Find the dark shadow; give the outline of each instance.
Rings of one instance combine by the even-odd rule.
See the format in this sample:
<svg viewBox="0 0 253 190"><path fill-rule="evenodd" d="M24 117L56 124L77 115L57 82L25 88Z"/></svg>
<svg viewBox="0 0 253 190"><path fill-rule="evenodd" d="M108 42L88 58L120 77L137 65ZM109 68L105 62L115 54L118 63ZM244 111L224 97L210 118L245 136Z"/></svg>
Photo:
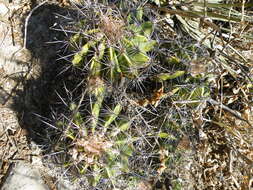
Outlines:
<svg viewBox="0 0 253 190"><path fill-rule="evenodd" d="M26 74L20 78L16 78L17 82L22 83L23 88L22 90L16 89L13 97L12 109L16 111L18 116L19 122L21 127L26 130L29 140L34 142L39 145L45 150L50 149L49 138L49 127L44 123L42 121L47 119L41 119L37 116L42 116L44 118L50 118L50 108L56 100L56 95L55 91L61 87L63 83L63 79L67 76L67 72L61 75L58 74L66 67L67 62L62 60L58 60L60 52L58 51L62 49L63 44L59 42L66 41L68 37L61 31L52 30L53 26L62 24L62 18L56 15L67 15L71 12L74 14L72 10L51 4L45 4L34 11L29 20L27 31L27 49L31 52L32 56L30 63L21 63L29 65L30 76L28 80L25 78ZM56 41L60 41L57 43L51 43Z"/></svg>

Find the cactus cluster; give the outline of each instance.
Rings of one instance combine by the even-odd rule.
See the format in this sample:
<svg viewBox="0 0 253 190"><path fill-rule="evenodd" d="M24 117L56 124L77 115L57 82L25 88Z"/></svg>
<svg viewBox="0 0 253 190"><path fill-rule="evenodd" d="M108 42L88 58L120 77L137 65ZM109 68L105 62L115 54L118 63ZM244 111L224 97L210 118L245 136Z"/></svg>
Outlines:
<svg viewBox="0 0 253 190"><path fill-rule="evenodd" d="M82 5L74 6L81 14L71 27L76 30L69 38L67 51L72 56L67 56L72 68L72 80L83 81L74 89L76 96L74 100L63 102L68 106L67 119L58 119L55 127L60 128L63 132L57 140L57 147L55 151L65 151L67 155L64 160L64 168L75 168L79 175L86 176L91 187L98 187L102 184L108 184L107 189L120 188L124 187L123 179L130 189L136 188L138 183L144 179L160 177L168 175L169 167L175 163L176 158L168 153L175 152L178 141L182 136L182 131L187 131L189 126L189 114L186 106L181 106L180 101L190 101L190 108L202 109L198 100L209 96L208 84L203 77L199 77L198 71L193 72L194 62L191 67L185 63L190 61L193 55L186 53L195 51L193 46L185 47L186 52L178 45L173 45L159 36L159 26L148 16L152 14L142 6L141 2L133 3L136 7L130 4L130 11L125 9L126 3L120 1L115 7L94 2L87 2ZM202 64L203 60L195 58L195 62ZM172 53L168 53L168 49L173 49Z"/></svg>

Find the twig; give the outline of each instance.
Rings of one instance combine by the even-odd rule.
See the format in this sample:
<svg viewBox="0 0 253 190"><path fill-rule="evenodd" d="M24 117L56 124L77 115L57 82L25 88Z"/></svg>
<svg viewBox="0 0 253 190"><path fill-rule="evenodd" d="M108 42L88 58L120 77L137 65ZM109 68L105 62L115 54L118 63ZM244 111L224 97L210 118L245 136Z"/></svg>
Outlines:
<svg viewBox="0 0 253 190"><path fill-rule="evenodd" d="M24 40L23 45L24 43L23 48L26 49L27 49L27 35L28 23L30 18L34 11L38 9L40 7L47 2L49 2L47 0L43 2L37 5L37 6L32 9L28 15L25 20L25 27L24 36Z"/></svg>
<svg viewBox="0 0 253 190"><path fill-rule="evenodd" d="M175 101L171 102L174 104L187 104L198 103L202 103L207 101L209 99L202 99L198 100L189 100Z"/></svg>
<svg viewBox="0 0 253 190"><path fill-rule="evenodd" d="M244 11L245 7L245 0L243 0L242 3L242 9L241 7L242 11L241 22L242 24L244 22L244 18L245 10Z"/></svg>
<svg viewBox="0 0 253 190"><path fill-rule="evenodd" d="M206 98L208 99L192 100L178 101L174 101L173 104L183 104L200 103L209 102L211 104L215 105L220 106L220 108L229 112L237 118L245 122L250 126L253 127L249 121L241 117L239 113L236 111L231 109L220 102L217 101L212 99L213 98Z"/></svg>
<svg viewBox="0 0 253 190"><path fill-rule="evenodd" d="M211 99L207 99L207 101L211 104L215 105L220 106L220 108L225 110L229 112L237 118L245 122L250 126L253 127L248 120L245 119L241 117L238 113L238 112L235 111L226 106L219 102L217 102L217 101L210 98Z"/></svg>
<svg viewBox="0 0 253 190"><path fill-rule="evenodd" d="M245 71L245 70L242 66L242 65L243 64L237 63L241 61L236 58L233 58L229 56L222 52L221 51L221 55L228 59L230 61L236 64L241 70L251 83L252 82L253 82L252 78L248 75L247 71ZM236 54L242 57L240 58L244 58L243 59L246 64L247 62L247 60L244 60L246 59L239 54ZM233 48L232 50L234 50ZM236 51L235 53L237 53Z"/></svg>

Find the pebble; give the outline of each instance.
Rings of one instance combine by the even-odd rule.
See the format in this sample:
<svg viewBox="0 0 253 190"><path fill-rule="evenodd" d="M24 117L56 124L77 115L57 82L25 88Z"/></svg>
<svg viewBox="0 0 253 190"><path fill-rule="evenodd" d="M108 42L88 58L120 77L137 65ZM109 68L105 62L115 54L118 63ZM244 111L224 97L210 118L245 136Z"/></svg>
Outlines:
<svg viewBox="0 0 253 190"><path fill-rule="evenodd" d="M49 190L49 189L44 183L38 170L37 169L30 167L32 166L24 162L18 162L6 180L4 186L3 184L2 190Z"/></svg>

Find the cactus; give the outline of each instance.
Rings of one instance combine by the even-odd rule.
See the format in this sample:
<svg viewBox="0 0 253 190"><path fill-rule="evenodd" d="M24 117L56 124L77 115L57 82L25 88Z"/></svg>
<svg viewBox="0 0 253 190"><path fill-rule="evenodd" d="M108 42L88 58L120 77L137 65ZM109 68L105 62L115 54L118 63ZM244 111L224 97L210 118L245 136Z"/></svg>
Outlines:
<svg viewBox="0 0 253 190"><path fill-rule="evenodd" d="M153 49L156 43L154 40L150 40L151 33L153 29L153 26L151 22L144 22L138 27L136 23L130 24L130 17L128 18L129 22L125 23L121 20L119 20L109 15L101 15L101 22L104 24L100 24L98 28L88 30L83 32L86 35L93 35L82 47L80 51L76 53L72 61L73 65L78 67L82 66L83 62L85 56L93 56L91 59L91 67L90 65L91 74L95 70L104 70L101 73L101 77L105 77L107 81L108 80L112 82L119 80L122 75L132 78L138 76L139 70L144 68L148 66L150 58L147 53ZM97 45L97 52L89 53L92 48L96 48ZM98 64L95 63L100 61L100 67L105 67L104 69L98 68ZM77 39L81 34L77 34L72 39ZM114 39L117 37L119 39ZM127 34L132 33L134 34Z"/></svg>
<svg viewBox="0 0 253 190"><path fill-rule="evenodd" d="M164 154L167 150L176 151L171 144L178 140L181 123L180 103L174 103L181 100L196 100L208 96L208 87L195 85L190 90L183 87L185 80L196 84L200 79L196 76L189 75L184 60L190 61L192 55L176 46L173 55L164 55L162 50L156 51L156 46L160 45L165 47L174 48L169 44L160 44L159 39L154 40L153 33L155 29L155 25L145 17L144 9L140 7L124 16L107 7L106 11L101 10L92 12L96 15L95 23L87 21L84 28L82 19L77 27L82 29L69 39L69 50L73 55L70 61L73 67L85 77L85 82L77 88L85 88L84 104L85 112L75 104L70 103L71 122L61 124L61 128L66 128L65 138L69 139L72 146L69 151L69 157L64 166L78 168L79 174L87 175L90 186L99 186L103 178L109 180L111 189L117 187L117 180L124 178L123 174L137 173L138 175L143 176L155 173L160 176L165 173L168 165L174 163L168 154ZM144 153L151 155L145 161L146 165L138 168L135 157L144 157ZM198 107L200 103L195 103L190 106ZM71 128L72 124L79 129ZM138 89L133 88L135 82ZM148 152L151 146L153 151ZM131 176L136 182L138 179ZM177 112L171 116L171 112ZM92 11L88 8L87 12Z"/></svg>
<svg viewBox="0 0 253 190"><path fill-rule="evenodd" d="M106 106L105 98L108 98L110 90L108 84L116 87L122 76L131 79L136 78L140 73L141 69L148 67L150 59L148 53L153 49L156 44L151 38L153 27L151 22L143 22L141 14L137 17L142 23L139 25L133 21L133 15L129 15L126 22L111 15L100 13L100 22L96 24L97 28L90 28L71 37L70 43L70 51L74 49L76 44L83 42L79 51L75 53L71 62L75 68L81 68L86 67L88 71L86 90L87 96L90 97L90 119L87 121L85 117L81 115L79 111L75 113L73 121L77 126L85 126L80 130L85 130L82 136L76 137L77 134L70 129L66 136L72 139L74 146L71 150L72 158L72 163L77 163L79 167L83 168L78 172L84 174L89 171L95 174L88 178L91 186L96 186L102 178L109 178L113 187L116 182L115 177L121 173L130 171L129 166L129 158L134 150L133 143L136 139L129 135L131 130L131 120L121 114L123 107L122 103L116 102L109 106ZM71 160L67 165L69 168Z"/></svg>

